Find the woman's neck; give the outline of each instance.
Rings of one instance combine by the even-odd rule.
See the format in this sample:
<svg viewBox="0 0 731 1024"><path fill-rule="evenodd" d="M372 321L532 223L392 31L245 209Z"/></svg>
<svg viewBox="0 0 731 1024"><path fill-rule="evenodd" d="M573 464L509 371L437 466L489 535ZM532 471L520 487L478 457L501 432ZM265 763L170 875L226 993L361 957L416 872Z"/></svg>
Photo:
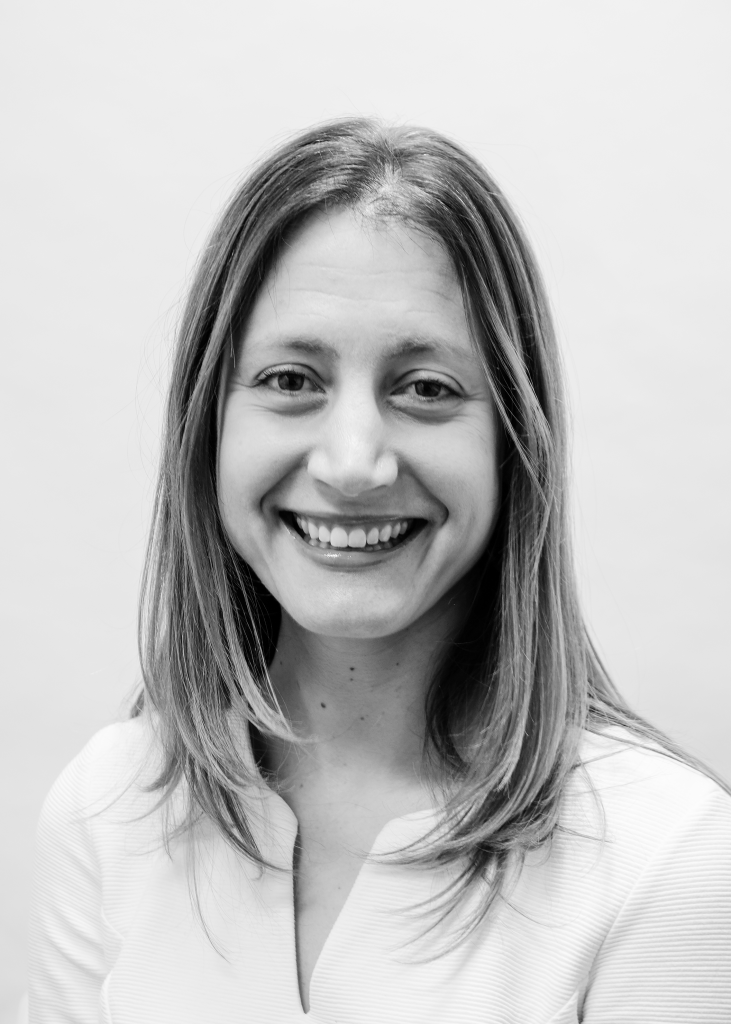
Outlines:
<svg viewBox="0 0 731 1024"><path fill-rule="evenodd" d="M309 634L283 612L277 652L270 668L272 683L284 709L298 733L310 741L297 747L277 739L266 740L266 767L274 772L283 791L303 782L335 774L343 785L410 784L423 778L426 694L440 650L453 634L456 608L448 605L401 633L377 639L345 639Z"/></svg>

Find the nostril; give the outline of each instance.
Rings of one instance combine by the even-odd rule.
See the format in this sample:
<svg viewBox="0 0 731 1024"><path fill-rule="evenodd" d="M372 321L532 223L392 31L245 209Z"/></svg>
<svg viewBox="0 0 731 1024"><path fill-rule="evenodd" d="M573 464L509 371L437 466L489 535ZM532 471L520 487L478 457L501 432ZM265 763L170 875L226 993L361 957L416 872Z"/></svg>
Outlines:
<svg viewBox="0 0 731 1024"><path fill-rule="evenodd" d="M318 481L324 483L348 497L356 497L366 491L393 485L398 477L398 464L395 454L388 452L375 453L372 445L349 443L340 443L319 446L311 453L307 462L307 472Z"/></svg>

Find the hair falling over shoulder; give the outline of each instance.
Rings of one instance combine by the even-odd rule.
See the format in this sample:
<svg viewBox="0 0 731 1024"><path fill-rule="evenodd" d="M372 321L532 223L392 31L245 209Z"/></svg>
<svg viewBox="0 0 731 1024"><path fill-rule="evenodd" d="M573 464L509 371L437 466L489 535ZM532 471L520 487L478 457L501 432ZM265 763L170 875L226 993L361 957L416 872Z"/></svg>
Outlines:
<svg viewBox="0 0 731 1024"><path fill-rule="evenodd" d="M452 796L434 841L402 856L423 863L458 863L459 878L440 905L449 914L469 887L489 876L492 880L468 926L472 927L490 910L510 865L547 840L558 827L560 801L570 773L577 767L580 732L623 726L641 743L658 745L670 755L701 767L623 703L592 646L579 608L572 556L567 494L567 426L561 364L544 288L533 254L514 212L488 172L457 144L436 132L357 118L317 125L282 145L248 175L230 200L202 254L181 320L166 412L161 463L139 615L144 687L132 714L146 708L155 716L163 750L163 768L154 786L165 796L184 781L189 795L189 824L203 812L237 851L263 863L247 818L245 792L262 781L252 760L242 759L242 737L248 729L295 739L267 677L278 629L278 606L228 542L219 513L216 484L218 398L222 369L261 284L291 232L317 209L352 208L402 223L437 238L454 263L501 424L501 510L487 553L469 576L471 607L461 630L434 673L427 701L427 748L424 753L450 781Z"/></svg>

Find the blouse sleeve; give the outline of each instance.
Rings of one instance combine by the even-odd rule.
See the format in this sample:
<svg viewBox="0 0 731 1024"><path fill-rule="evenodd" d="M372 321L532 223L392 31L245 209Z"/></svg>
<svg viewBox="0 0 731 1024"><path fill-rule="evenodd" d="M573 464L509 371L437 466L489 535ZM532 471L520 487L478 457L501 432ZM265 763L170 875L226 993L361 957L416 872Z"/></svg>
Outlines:
<svg viewBox="0 0 731 1024"><path fill-rule="evenodd" d="M727 1024L731 1019L731 801L719 787L686 814L643 871L613 925L594 964L581 1019L586 1024Z"/></svg>
<svg viewBox="0 0 731 1024"><path fill-rule="evenodd" d="M34 883L31 907L29 955L29 1024L98 1024L100 1011L100 993L106 971L103 944L100 872L92 841L91 826L92 817L86 799L90 752L88 746L60 776L44 803L37 832Z"/></svg>

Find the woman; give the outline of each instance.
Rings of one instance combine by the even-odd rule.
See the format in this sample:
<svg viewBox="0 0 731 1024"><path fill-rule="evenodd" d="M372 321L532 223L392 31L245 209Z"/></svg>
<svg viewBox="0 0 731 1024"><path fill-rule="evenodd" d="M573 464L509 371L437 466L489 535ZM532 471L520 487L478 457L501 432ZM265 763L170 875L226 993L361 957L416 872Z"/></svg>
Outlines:
<svg viewBox="0 0 731 1024"><path fill-rule="evenodd" d="M144 687L130 721L99 733L53 787L41 820L32 943L30 1021L197 1022L440 1022L704 1022L730 1019L731 981L721 967L731 940L731 800L720 784L624 705L594 653L578 610L567 523L565 414L559 360L539 272L514 215L486 171L460 148L433 132L357 119L316 126L276 151L239 187L204 251L182 320L171 389L142 617Z"/></svg>

